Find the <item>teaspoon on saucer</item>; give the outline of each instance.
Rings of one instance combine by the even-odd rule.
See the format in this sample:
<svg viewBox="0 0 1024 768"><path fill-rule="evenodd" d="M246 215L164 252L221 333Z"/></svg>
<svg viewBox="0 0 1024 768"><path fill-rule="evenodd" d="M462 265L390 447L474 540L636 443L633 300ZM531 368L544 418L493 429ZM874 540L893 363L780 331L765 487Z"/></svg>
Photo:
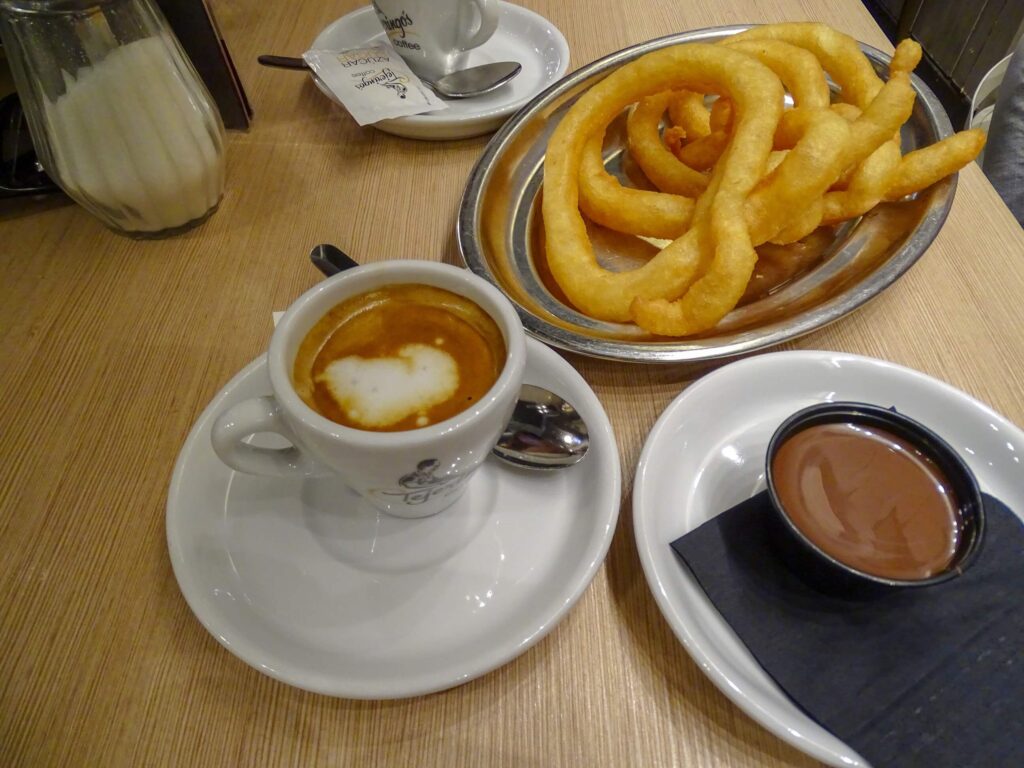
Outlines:
<svg viewBox="0 0 1024 768"><path fill-rule="evenodd" d="M556 394L540 386L524 384L510 421L492 451L494 456L517 467L541 470L552 470L571 466L583 459L589 447L589 433L585 421L572 405ZM340 249L330 243L315 245L310 253L310 260L323 274L330 277L358 264Z"/></svg>
<svg viewBox="0 0 1024 768"><path fill-rule="evenodd" d="M498 458L513 465L533 469L549 470L570 466L582 460L589 447L589 437L586 423L572 405L551 391L535 385L524 384L510 420L491 453Z"/></svg>
<svg viewBox="0 0 1024 768"><path fill-rule="evenodd" d="M434 81L424 78L420 79L439 95L449 99L458 99L471 98L493 91L518 75L522 68L518 62L504 61L476 66L450 73ZM262 65L271 67L300 70L311 69L302 58L271 55L260 55L257 60Z"/></svg>
<svg viewBox="0 0 1024 768"><path fill-rule="evenodd" d="M435 81L423 80L426 84L440 96L450 99L458 99L471 98L488 93L500 87L518 75L522 69L521 63L510 61L502 61L471 67L448 74Z"/></svg>

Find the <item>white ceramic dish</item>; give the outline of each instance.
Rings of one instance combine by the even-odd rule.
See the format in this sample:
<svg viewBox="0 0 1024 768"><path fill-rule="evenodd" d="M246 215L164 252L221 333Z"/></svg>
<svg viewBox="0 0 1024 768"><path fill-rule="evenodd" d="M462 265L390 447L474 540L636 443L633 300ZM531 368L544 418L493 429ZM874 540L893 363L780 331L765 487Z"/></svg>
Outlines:
<svg viewBox="0 0 1024 768"><path fill-rule="evenodd" d="M446 110L377 122L375 127L387 133L408 138L432 140L467 138L493 132L512 114L537 94L561 78L569 67L569 49L565 38L555 26L538 14L510 3L501 2L499 26L493 36L483 45L468 52L467 67L499 61L518 61L523 66L520 74L509 83L488 94L469 99L448 101ZM357 47L373 42L386 42L386 36L371 6L367 6L338 19L323 30L311 44L310 49L342 50ZM319 81L313 81L332 100L338 101Z"/></svg>
<svg viewBox="0 0 1024 768"><path fill-rule="evenodd" d="M228 383L198 419L180 453L169 489L166 524L171 563L183 595L199 620L221 644L251 666L279 680L315 692L351 698L380 699L419 695L462 684L513 659L544 637L575 604L602 563L614 531L620 503L621 484L618 453L607 416L590 387L568 363L538 342L529 340L525 380L563 394L580 411L590 428L591 448L585 460L571 469L549 473L515 469L490 458L457 505L434 517L406 521L373 511L335 479L295 480L235 474L217 459L209 441L213 417L235 401L271 392L264 359L253 362Z"/></svg>
<svg viewBox="0 0 1024 768"><path fill-rule="evenodd" d="M1002 500L1019 514L1024 508L1024 469L1019 456L1024 452L1024 432L973 398L924 374L879 360L831 352L797 351L761 355L725 366L690 386L668 406L649 435L640 459L634 483L633 514L637 545L647 580L660 608L679 640L712 681L745 712L783 740L829 765L844 768L867 767L864 759L802 712L756 662L670 548L668 543L765 487L764 472L765 451L773 430L792 412L818 401L855 400L893 407L928 426L958 450L974 472L982 489Z"/></svg>

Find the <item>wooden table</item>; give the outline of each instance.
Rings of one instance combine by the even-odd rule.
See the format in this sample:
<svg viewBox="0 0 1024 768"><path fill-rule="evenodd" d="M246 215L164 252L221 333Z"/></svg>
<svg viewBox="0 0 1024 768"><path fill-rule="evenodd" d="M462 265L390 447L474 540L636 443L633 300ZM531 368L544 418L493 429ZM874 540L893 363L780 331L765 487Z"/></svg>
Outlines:
<svg viewBox="0 0 1024 768"><path fill-rule="evenodd" d="M196 231L162 242L137 242L114 235L75 205L25 205L0 212L0 709L0 764L25 766L275 765L514 766L807 766L815 763L753 723L714 688L678 644L648 592L634 544L630 504L633 470L646 435L659 413L699 372L685 366L630 366L567 356L600 395L618 436L624 480L620 522L606 562L576 608L546 639L509 665L455 690L403 702L354 702L310 694L269 679L219 646L188 610L172 574L164 534L164 507L173 462L191 425L210 398L268 343L271 310L283 308L320 278L304 258L315 242L337 242L365 262L404 256L460 262L452 231L464 181L486 138L439 144L400 140L355 124L319 94L307 77L256 66L257 53L299 54L325 24L356 7L353 1L294 3L218 0L214 7L257 113L251 132L230 135L228 189L219 211ZM867 307L792 346L859 352L911 366L968 391L1018 423L1024 423L1024 334L1024 235L976 166L963 171L952 214L929 252L909 273ZM813 19L829 23L875 46L892 49L856 0L720 0L710 3L527 0L566 33L575 68L616 49L667 33L718 24Z"/></svg>

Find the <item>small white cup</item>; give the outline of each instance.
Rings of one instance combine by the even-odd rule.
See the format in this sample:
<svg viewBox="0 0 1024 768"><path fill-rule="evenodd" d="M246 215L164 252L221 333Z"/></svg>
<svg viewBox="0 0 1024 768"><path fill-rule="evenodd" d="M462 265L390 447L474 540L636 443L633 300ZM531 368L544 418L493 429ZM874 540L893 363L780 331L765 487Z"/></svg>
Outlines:
<svg viewBox="0 0 1024 768"><path fill-rule="evenodd" d="M373 0L373 5L392 45L418 76L432 81L464 67L464 52L481 45L491 37L498 26L499 9L497 0Z"/></svg>
<svg viewBox="0 0 1024 768"><path fill-rule="evenodd" d="M418 518L436 514L455 502L466 488L467 482L487 457L509 421L520 392L526 360L525 334L515 309L497 289L469 271L443 264L417 261L392 261L352 268L318 284L293 303L275 328L266 357L273 395L249 399L228 408L218 416L212 430L212 445L222 461L240 472L270 476L310 477L334 474L375 507L397 517ZM398 432L363 431L338 424L313 411L297 394L292 383L292 370L298 347L312 326L335 305L349 298L390 284L415 283L442 288L470 299L490 315L503 334L507 351L506 362L496 382L479 402L451 418L428 427ZM253 434L275 432L290 442L291 448L272 449L254 446L244 441Z"/></svg>

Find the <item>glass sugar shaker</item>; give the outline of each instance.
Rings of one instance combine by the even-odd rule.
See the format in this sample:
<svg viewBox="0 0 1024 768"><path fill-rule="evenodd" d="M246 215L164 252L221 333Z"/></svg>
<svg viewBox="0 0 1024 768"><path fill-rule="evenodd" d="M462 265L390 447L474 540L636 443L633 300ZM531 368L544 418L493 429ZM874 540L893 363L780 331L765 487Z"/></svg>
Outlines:
<svg viewBox="0 0 1024 768"><path fill-rule="evenodd" d="M44 168L66 193L114 230L135 237L161 237L181 232L207 219L216 209L223 194L225 173L223 125L215 104L159 10L148 0L0 0L0 34L37 152Z"/></svg>

